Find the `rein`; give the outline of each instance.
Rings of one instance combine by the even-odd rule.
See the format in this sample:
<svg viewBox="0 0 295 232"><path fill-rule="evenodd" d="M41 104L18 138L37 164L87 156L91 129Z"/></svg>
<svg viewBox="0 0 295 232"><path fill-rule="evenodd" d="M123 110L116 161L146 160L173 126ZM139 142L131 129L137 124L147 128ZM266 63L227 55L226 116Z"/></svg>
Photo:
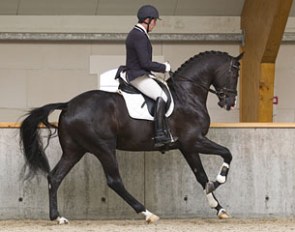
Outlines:
<svg viewBox="0 0 295 232"><path fill-rule="evenodd" d="M209 87L210 88L208 88L201 84L196 83L193 81L186 78L185 76L179 75L179 76L184 79L180 79L179 81L190 82L194 84L199 84L197 85L211 93L215 94L216 95L220 98L225 98L227 96L237 96L237 91L233 89L229 89L225 87L221 89L215 90ZM171 76L171 77L173 85L175 84L175 80L174 79L172 74ZM172 72L170 73L173 74Z"/></svg>

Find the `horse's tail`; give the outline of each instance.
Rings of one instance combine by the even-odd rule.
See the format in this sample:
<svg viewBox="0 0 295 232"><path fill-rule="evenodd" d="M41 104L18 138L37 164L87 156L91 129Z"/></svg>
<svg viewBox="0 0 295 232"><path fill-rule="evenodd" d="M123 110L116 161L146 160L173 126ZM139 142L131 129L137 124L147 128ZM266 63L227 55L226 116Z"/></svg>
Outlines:
<svg viewBox="0 0 295 232"><path fill-rule="evenodd" d="M50 169L49 163L45 154L45 149L42 143L42 139L38 131L38 126L42 123L49 130L48 143L54 133L51 132L50 127L58 128L54 125L48 121L48 117L52 111L57 110L57 109L62 110L67 108L67 103L57 103L53 104L49 104L42 107L33 109L29 112L27 117L22 121L20 128L20 142L25 158L24 173L27 167L29 168L26 178L30 178L40 172L43 173L49 173Z"/></svg>

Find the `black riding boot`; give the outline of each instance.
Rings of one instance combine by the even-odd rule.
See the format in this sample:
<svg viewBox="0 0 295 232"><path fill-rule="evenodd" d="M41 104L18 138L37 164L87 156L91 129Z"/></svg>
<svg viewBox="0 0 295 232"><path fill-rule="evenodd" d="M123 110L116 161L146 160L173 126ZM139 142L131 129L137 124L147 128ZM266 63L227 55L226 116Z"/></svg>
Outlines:
<svg viewBox="0 0 295 232"><path fill-rule="evenodd" d="M165 110L165 101L160 97L156 99L155 118L155 147L160 147L166 144L168 144L176 141L178 139L174 139L171 135L169 130L168 125L166 121Z"/></svg>

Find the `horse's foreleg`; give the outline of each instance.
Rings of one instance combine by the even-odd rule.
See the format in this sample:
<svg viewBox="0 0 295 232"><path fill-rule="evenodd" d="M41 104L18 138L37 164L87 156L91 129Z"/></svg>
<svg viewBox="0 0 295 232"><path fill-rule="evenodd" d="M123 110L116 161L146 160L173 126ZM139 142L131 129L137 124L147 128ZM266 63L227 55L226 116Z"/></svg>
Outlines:
<svg viewBox="0 0 295 232"><path fill-rule="evenodd" d="M215 196L212 192L208 193L207 194L206 187L209 182L209 180L205 171L202 164L199 154L191 154L183 152L182 152L185 158L193 172L194 173L197 180L201 185L202 186L207 199L208 203L211 208L216 210L219 218L222 219L228 218L228 214L226 212L220 204Z"/></svg>
<svg viewBox="0 0 295 232"><path fill-rule="evenodd" d="M217 176L215 181L209 181L206 186L206 193L210 193L212 192L220 186L220 185L225 183L226 181L229 169L229 164L225 163L224 162L220 170L220 171Z"/></svg>
<svg viewBox="0 0 295 232"><path fill-rule="evenodd" d="M154 214L150 212L138 201L126 190L119 172L117 161L115 155L116 154L103 153L103 155L96 155L99 159L100 160L104 170L106 177L107 181L107 185L113 190L123 199L134 209L136 213L142 213L145 217L146 222L149 223L154 223L159 220L159 217Z"/></svg>
<svg viewBox="0 0 295 232"><path fill-rule="evenodd" d="M57 192L59 187L61 183L64 178L75 164L80 160L83 155L83 153L79 153L79 155L74 155L76 154L72 153L68 155L64 153L61 159L55 167L48 175L49 200L50 215L50 219L52 220L56 220L58 224L67 224L69 221L65 218L61 216L60 215L58 211L57 196Z"/></svg>
<svg viewBox="0 0 295 232"><path fill-rule="evenodd" d="M205 189L204 188L204 192L207 198L209 206L212 208L216 209L217 213L217 216L221 219L225 219L229 218L229 214L226 211L220 204L216 198L214 194L214 193L210 192L212 193L207 193Z"/></svg>
<svg viewBox="0 0 295 232"><path fill-rule="evenodd" d="M232 158L232 156L230 152L227 148L220 145L212 141L205 137L197 140L196 148L200 153L207 154L211 154L220 155L223 159L224 161L217 176L215 181L211 181L206 184L206 192L207 194L211 193L215 190L222 184L226 182Z"/></svg>

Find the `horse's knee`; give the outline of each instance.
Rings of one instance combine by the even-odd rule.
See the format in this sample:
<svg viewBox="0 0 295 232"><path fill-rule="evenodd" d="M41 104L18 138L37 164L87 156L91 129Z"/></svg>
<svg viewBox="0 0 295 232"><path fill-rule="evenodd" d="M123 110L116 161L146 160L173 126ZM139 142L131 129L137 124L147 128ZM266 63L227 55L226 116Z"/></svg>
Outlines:
<svg viewBox="0 0 295 232"><path fill-rule="evenodd" d="M229 154L226 162L229 164L231 163L232 159L232 154L230 152Z"/></svg>
<svg viewBox="0 0 295 232"><path fill-rule="evenodd" d="M223 155L224 161L225 163L230 164L232 160L232 155L230 151L228 151L230 150L226 148L226 152L224 156Z"/></svg>

